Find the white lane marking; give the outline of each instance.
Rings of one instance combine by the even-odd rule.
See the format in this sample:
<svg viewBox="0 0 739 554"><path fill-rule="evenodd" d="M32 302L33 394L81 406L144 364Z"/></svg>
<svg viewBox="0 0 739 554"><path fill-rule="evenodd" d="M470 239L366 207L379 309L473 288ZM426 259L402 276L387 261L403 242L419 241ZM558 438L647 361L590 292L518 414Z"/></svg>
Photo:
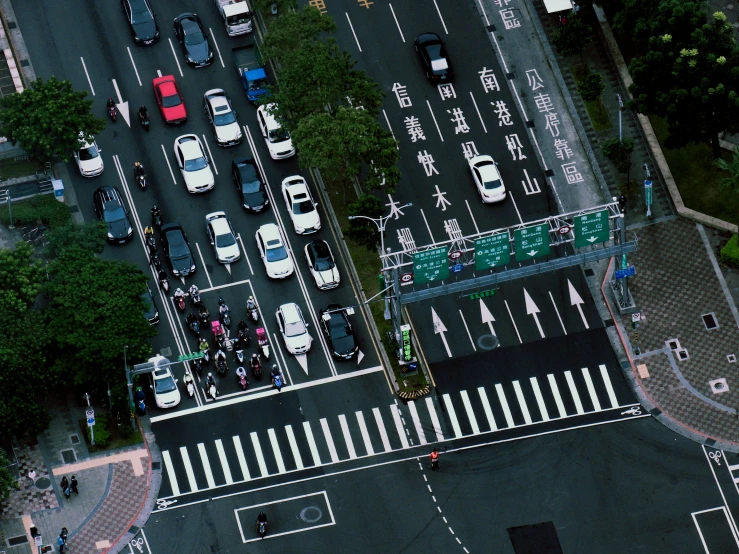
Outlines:
<svg viewBox="0 0 739 554"><path fill-rule="evenodd" d="M460 393L468 418L472 428L473 435L479 435L480 433L479 425L478 425L467 391L463 390Z"/></svg>
<svg viewBox="0 0 739 554"><path fill-rule="evenodd" d="M583 300L568 278L568 290L570 297L570 306L576 306L577 308L585 329L589 329L589 324L585 315L582 308Z"/></svg>
<svg viewBox="0 0 739 554"><path fill-rule="evenodd" d="M186 447L180 447L180 452L183 462L190 487L191 492L197 491L198 489L193 469Z"/></svg>
<svg viewBox="0 0 739 554"><path fill-rule="evenodd" d="M444 139L439 127L438 123L436 119L433 111L430 104L429 100L427 100L426 103L431 115L437 129L437 131L442 142L444 142Z"/></svg>
<svg viewBox="0 0 739 554"><path fill-rule="evenodd" d="M482 0L478 0L479 8L480 6L480 11L483 15L485 19L486 25L487 26L491 25L490 24L490 23L484 8L482 4ZM490 33L493 34L495 33Z"/></svg>
<svg viewBox="0 0 739 554"><path fill-rule="evenodd" d="M611 382L606 366L603 364L599 365L602 378L606 388L609 399L613 408L618 408L618 401L614 390L612 386Z"/></svg>
<svg viewBox="0 0 739 554"><path fill-rule="evenodd" d="M206 478L209 489L216 487L210 464L208 454L207 454L204 443L198 443L197 446Z"/></svg>
<svg viewBox="0 0 739 554"><path fill-rule="evenodd" d="M464 200L467 207L468 211L473 222L473 224L475 228L476 234L479 234L480 232L477 224L473 214L469 203L468 200Z"/></svg>
<svg viewBox="0 0 739 554"><path fill-rule="evenodd" d="M345 12L346 17L350 27L359 51L362 52L362 50L361 46L359 42L353 26L349 16L347 12Z"/></svg>
<svg viewBox="0 0 739 554"><path fill-rule="evenodd" d="M463 435L457 418L456 413L449 394L444 394L443 397L444 403L447 410L447 413L452 425L453 430L456 438L461 438Z"/></svg>
<svg viewBox="0 0 739 554"><path fill-rule="evenodd" d="M514 197L512 191L508 190L508 199L509 197L514 206L514 208L518 216L519 220L520 223L523 224L523 220Z"/></svg>
<svg viewBox="0 0 739 554"><path fill-rule="evenodd" d="M260 442L258 436L256 432L251 432L250 436L256 457L261 477L265 477L268 476L268 471L261 447Z"/></svg>
<svg viewBox="0 0 739 554"><path fill-rule="evenodd" d="M161 146L163 154L164 157L169 169L170 173L172 177L173 183L176 187L177 181L173 172L172 167L169 160L165 149L163 143Z"/></svg>
<svg viewBox="0 0 739 554"><path fill-rule="evenodd" d="M526 424L532 424L533 422L529 412L521 386L519 381L515 379L512 383L520 407Z"/></svg>
<svg viewBox="0 0 739 554"><path fill-rule="evenodd" d="M342 414L338 416L344 439L349 455L350 459L356 459L357 457L345 415Z"/></svg>
<svg viewBox="0 0 739 554"><path fill-rule="evenodd" d="M184 75L182 69L180 65L179 60L174 48L171 38L168 39L171 49L172 53L178 67L179 72L182 78Z"/></svg>
<svg viewBox="0 0 739 554"><path fill-rule="evenodd" d="M140 87L141 85L142 87L142 82L139 75L136 65L133 59L132 54L130 47L127 47L128 52L129 56L131 62L137 79Z"/></svg>
<svg viewBox="0 0 739 554"><path fill-rule="evenodd" d="M399 32L402 40L404 43L406 42L402 31L398 21L396 15L392 6L392 4L389 4L389 7L392 14L392 16L395 22Z"/></svg>
<svg viewBox="0 0 739 554"><path fill-rule="evenodd" d="M423 218L432 243L436 242L434 238L424 212L423 209L420 209L421 214Z"/></svg>
<svg viewBox="0 0 739 554"><path fill-rule="evenodd" d="M329 450L330 456L333 463L338 463L340 460L336 449L328 423L326 418L321 418L320 421L326 443Z"/></svg>
<svg viewBox="0 0 739 554"><path fill-rule="evenodd" d="M113 84L118 101L116 104L116 108L127 124L130 129L130 117L129 106L128 101L123 101L120 91L118 87L116 79L112 79L112 84Z"/></svg>
<svg viewBox="0 0 739 554"><path fill-rule="evenodd" d="M505 394L501 383L495 385L497 395L500 403L503 410L505 419L508 427L512 429L515 425Z"/></svg>
<svg viewBox="0 0 739 554"><path fill-rule="evenodd" d="M355 416L357 420L363 440L366 451L368 456L374 455L374 451L364 417L362 411L356 411Z"/></svg>
<svg viewBox="0 0 739 554"><path fill-rule="evenodd" d="M425 400L426 404L430 417L432 421L432 425L438 442L442 442L444 438L441 428L441 426L432 398L427 396Z"/></svg>
<svg viewBox="0 0 739 554"><path fill-rule="evenodd" d="M304 467L301 455L299 451L296 439L291 425L286 425L285 429L293 456L296 463L297 470L301 470L305 468Z"/></svg>
<svg viewBox="0 0 739 554"><path fill-rule="evenodd" d="M483 408L491 431L496 431L497 427L491 408L486 392L484 387L478 387L478 391Z"/></svg>
<svg viewBox="0 0 739 554"><path fill-rule="evenodd" d="M539 385L536 377L531 377L530 382L541 414L544 421L549 421L550 419Z"/></svg>
<svg viewBox="0 0 739 554"><path fill-rule="evenodd" d="M227 459L224 447L221 439L216 439L215 444L216 448L224 475L227 485L233 484L233 480L229 465Z"/></svg>
<svg viewBox="0 0 739 554"><path fill-rule="evenodd" d="M293 356L294 358L299 364L304 371L307 377L309 373L308 370L307 358L307 354L294 354Z"/></svg>
<svg viewBox="0 0 739 554"><path fill-rule="evenodd" d="M565 371L564 373L570 392L575 404L576 409L578 414L584 414L584 410L575 384L574 380L570 371Z"/></svg>
<svg viewBox="0 0 739 554"><path fill-rule="evenodd" d="M178 484L171 457L169 452L170 451L166 450L162 452L162 456L169 480L172 491L172 496L180 496L180 490Z"/></svg>
<svg viewBox="0 0 739 554"><path fill-rule="evenodd" d="M719 482L714 469L713 464L710 459L710 454L707 449L705 445L701 445L704 452L704 456L706 460L709 464L711 471L720 494L722 498L724 507L728 510L728 516L730 519L730 525L736 541L737 533L737 525L732 512L728 508L728 504L724 495L723 490ZM723 450L721 451L725 459L725 453Z"/></svg>
<svg viewBox="0 0 739 554"><path fill-rule="evenodd" d="M483 128L486 134L487 133L487 129L486 127L480 111L476 102L473 94L470 90L470 95L474 105L475 109L483 127Z"/></svg>
<svg viewBox="0 0 739 554"><path fill-rule="evenodd" d="M212 30L213 29L209 27L210 35L210 40L212 41L216 48L219 58L220 61L222 65L222 68L225 68L225 65L223 59L221 55L220 49L215 39L215 35Z"/></svg>
<svg viewBox="0 0 739 554"><path fill-rule="evenodd" d="M373 408L373 412L375 419L385 452L389 452L392 450L386 430L381 415L379 408Z"/></svg>
<svg viewBox="0 0 739 554"><path fill-rule="evenodd" d="M529 294L525 287L523 290L525 302L526 314L533 317L538 330L542 339L546 338L545 337L541 323L540 323L538 315L540 311L538 307Z"/></svg>
<svg viewBox="0 0 739 554"><path fill-rule="evenodd" d="M253 277L254 273L254 272L248 255L243 243L242 238L239 233L237 236L237 238L241 246L241 249L247 262L250 272Z"/></svg>
<svg viewBox="0 0 739 554"><path fill-rule="evenodd" d="M388 129L391 133L396 144L396 148L398 147L397 142L397 140L395 136L389 121L389 119L387 115L385 110L383 108L383 114L385 118Z"/></svg>
<svg viewBox="0 0 739 554"><path fill-rule="evenodd" d="M238 435L234 435L233 438L234 443L234 447L236 450L236 457L239 461L239 468L241 468L241 475L245 481L249 481L251 479L251 475L249 475L249 468L246 464L246 456L244 456L244 449L241 445L241 440Z"/></svg>
<svg viewBox="0 0 739 554"><path fill-rule="evenodd" d="M560 418L566 418L567 416L563 401L559 392L557 383L555 378L553 374L548 374L547 376L554 398L555 402L557 406Z"/></svg>
<svg viewBox="0 0 739 554"><path fill-rule="evenodd" d="M550 290L549 295L554 308L561 326L564 333L566 335L568 334L563 322L563 321L557 307L552 294Z"/></svg>
<svg viewBox="0 0 739 554"><path fill-rule="evenodd" d="M406 449L410 448L404 429L401 419L399 411L396 405L392 404L390 407L393 419L395 424L396 430L402 445L402 449Z"/></svg>
<svg viewBox="0 0 739 554"><path fill-rule="evenodd" d="M437 14L438 14L444 28L445 33L449 35L449 33L446 26L437 3L436 0L433 0L436 8Z"/></svg>
<svg viewBox="0 0 739 554"><path fill-rule="evenodd" d="M196 241L196 248L198 252L198 254L201 260L202 267L206 274L209 284L210 288L213 288L213 284L208 271L201 251L199 247L199 245Z"/></svg>
<svg viewBox="0 0 739 554"><path fill-rule="evenodd" d="M589 371L587 367L583 367L581 370L586 383L586 386L592 402L594 406L594 411L598 412L602 411L602 409L591 377Z"/></svg>
<svg viewBox="0 0 739 554"><path fill-rule="evenodd" d="M522 340L511 311L507 301L508 300L504 300L505 305L507 310L509 314L510 319L513 325L520 343L522 344Z"/></svg>
<svg viewBox="0 0 739 554"><path fill-rule="evenodd" d="M269 438L273 451L278 468L278 472L282 474L286 473L286 468L282 456L280 448L278 443L276 434L273 428L269 428L267 431Z"/></svg>
<svg viewBox="0 0 739 554"><path fill-rule="evenodd" d="M447 340L445 334L447 331L447 329L442 321L432 306L431 308L432 322L434 333L440 335L445 349L448 357L452 358L452 354L448 345Z"/></svg>
<svg viewBox="0 0 739 554"><path fill-rule="evenodd" d="M215 171L216 177L219 173L213 157L211 150L205 134L203 134L202 137L207 150L210 163Z"/></svg>
<svg viewBox="0 0 739 554"><path fill-rule="evenodd" d="M472 346L474 351L476 351L476 346L471 336L468 326L464 317L461 308L459 311L460 316L462 320Z"/></svg>
<svg viewBox="0 0 739 554"><path fill-rule="evenodd" d="M428 443L427 442L419 416L417 410L415 403L412 399L407 403L414 426L419 439L420 444L424 445Z"/></svg>
<svg viewBox="0 0 739 554"><path fill-rule="evenodd" d="M497 336L495 332L494 328L492 324L495 322L495 318L487 307L482 298L479 299L479 304L481 316L481 320L483 324L487 324L491 335Z"/></svg>
<svg viewBox="0 0 739 554"><path fill-rule="evenodd" d="M313 458L314 464L317 467L322 465L318 449L309 422L305 421L303 424L304 429L311 453Z"/></svg>
<svg viewBox="0 0 739 554"><path fill-rule="evenodd" d="M282 366L287 374L287 380L289 385L293 387L293 382L291 378L284 354L282 348L282 346L276 334L274 333L272 334L273 340L272 344L276 346L275 350L280 353L279 354L282 361Z"/></svg>
<svg viewBox="0 0 739 554"><path fill-rule="evenodd" d="M95 92L88 72L83 57L80 57L81 62L83 67L83 69L87 78L89 86L93 96L95 96Z"/></svg>

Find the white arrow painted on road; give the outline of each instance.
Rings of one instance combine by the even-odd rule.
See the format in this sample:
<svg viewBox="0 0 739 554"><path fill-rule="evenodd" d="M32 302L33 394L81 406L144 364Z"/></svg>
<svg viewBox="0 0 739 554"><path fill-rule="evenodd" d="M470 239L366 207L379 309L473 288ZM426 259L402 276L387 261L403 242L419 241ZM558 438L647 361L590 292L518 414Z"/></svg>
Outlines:
<svg viewBox="0 0 739 554"><path fill-rule="evenodd" d="M129 127L130 127L130 117L128 105L128 101L123 101L122 97L115 79L112 80L118 100L116 107L118 111L123 117Z"/></svg>
<svg viewBox="0 0 739 554"><path fill-rule="evenodd" d="M364 353L360 350L359 349L357 360L357 366L359 366L364 356Z"/></svg>
<svg viewBox="0 0 739 554"><path fill-rule="evenodd" d="M525 300L527 315L532 315L534 319L542 340L545 336L541 324L538 318L538 314L540 311L535 303L525 288L523 290L525 296Z"/></svg>
<svg viewBox="0 0 739 554"><path fill-rule="evenodd" d="M479 299L480 304L481 316L483 324L487 323L491 334L494 336L497 336L495 332L492 324L495 320L492 314L489 310L485 304L482 299Z"/></svg>
<svg viewBox="0 0 739 554"><path fill-rule="evenodd" d="M294 356L304 371L307 376L308 374L307 355L305 354L297 354Z"/></svg>
<svg viewBox="0 0 739 554"><path fill-rule="evenodd" d="M568 289L570 296L570 300L571 306L577 306L580 315L584 325L586 329L589 329L589 325L585 316L583 312L582 305L584 302L568 278Z"/></svg>
<svg viewBox="0 0 739 554"><path fill-rule="evenodd" d="M231 274L231 264L224 264L225 269Z"/></svg>
<svg viewBox="0 0 739 554"><path fill-rule="evenodd" d="M443 343L448 356L452 357L446 338L444 334L448 331L445 326L433 308L431 308L433 324L435 334L440 334Z"/></svg>

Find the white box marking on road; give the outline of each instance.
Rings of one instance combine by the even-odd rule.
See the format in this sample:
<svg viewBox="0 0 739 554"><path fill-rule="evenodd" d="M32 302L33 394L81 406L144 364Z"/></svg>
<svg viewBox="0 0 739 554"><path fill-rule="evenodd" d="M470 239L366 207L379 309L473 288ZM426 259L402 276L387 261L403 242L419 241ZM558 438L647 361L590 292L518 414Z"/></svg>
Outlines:
<svg viewBox="0 0 739 554"><path fill-rule="evenodd" d="M208 455L206 451L204 443L198 443L197 447L200 455L208 486L209 489L215 488L215 483L214 479L210 465Z"/></svg>
<svg viewBox="0 0 739 554"><path fill-rule="evenodd" d="M331 459L333 463L338 463L340 460L336 449L328 423L326 418L321 418L320 421L321 425L324 435L329 451Z"/></svg>
<svg viewBox="0 0 739 554"><path fill-rule="evenodd" d="M495 384L496 392L500 403L503 410L507 425L509 428L513 428L515 425L502 385L503 384Z"/></svg>
<svg viewBox="0 0 739 554"><path fill-rule="evenodd" d="M609 399L611 403L612 408L616 408L619 407L618 401L605 365L601 364L599 366L602 378L606 388Z"/></svg>
<svg viewBox="0 0 739 554"><path fill-rule="evenodd" d="M374 455L374 449L373 449L368 431L363 415L362 411L356 411L355 414L358 423L365 447L368 456Z"/></svg>
<svg viewBox="0 0 739 554"><path fill-rule="evenodd" d="M390 407L393 419L395 424L396 430L400 439L403 449L408 449L409 445L401 420L400 414L398 409L396 405L392 404Z"/></svg>
<svg viewBox="0 0 739 554"><path fill-rule="evenodd" d="M349 455L351 459L356 459L357 457L345 415L339 415L339 420L342 431Z"/></svg>
<svg viewBox="0 0 739 554"><path fill-rule="evenodd" d="M602 410L592 379L590 375L587 367L583 367L585 368L581 368L586 384L589 393L594 407L594 411L598 412Z"/></svg>
<svg viewBox="0 0 739 554"><path fill-rule="evenodd" d="M174 467L171 458L170 453L166 450L162 452L163 460L166 468L169 479L172 492L172 496L180 496L180 491L174 470Z"/></svg>
<svg viewBox="0 0 739 554"><path fill-rule="evenodd" d="M233 480L229 465L226 456L222 441L221 439L216 439L215 444L216 448L223 470L227 486L233 484Z"/></svg>
<svg viewBox="0 0 739 554"><path fill-rule="evenodd" d="M293 430L291 425L286 425L285 429L293 456L298 470L304 469L302 458L299 451Z"/></svg>
<svg viewBox="0 0 739 554"><path fill-rule="evenodd" d="M411 400L407 403L414 425L417 434L419 439L420 444L425 445L427 443L421 422L419 418L415 402Z"/></svg>
<svg viewBox="0 0 739 554"><path fill-rule="evenodd" d="M303 422L304 429L314 463L315 467L323 465L322 464L317 446L309 422Z"/></svg>
<svg viewBox="0 0 739 554"><path fill-rule="evenodd" d="M269 428L267 432L273 451L278 468L278 472L282 474L286 473L286 468L284 463L279 445L277 441L277 437L275 432L273 428Z"/></svg>
<svg viewBox="0 0 739 554"><path fill-rule="evenodd" d="M469 397L467 391L461 391L460 394L469 420L471 425L473 434L476 435L480 435L480 430L473 411Z"/></svg>
<svg viewBox="0 0 739 554"><path fill-rule="evenodd" d="M529 412L521 386L519 381L515 379L512 383L520 407L526 424L532 424L533 422Z"/></svg>
<svg viewBox="0 0 739 554"><path fill-rule="evenodd" d="M576 387L573 376L570 371L565 371L564 374L570 390L572 396L575 403L577 413L581 415L585 413L578 393Z"/></svg>
<svg viewBox="0 0 739 554"><path fill-rule="evenodd" d="M180 452L186 472L191 491L194 492L198 490L193 469L186 447L180 447Z"/></svg>
<svg viewBox="0 0 739 554"><path fill-rule="evenodd" d="M547 376L553 395L555 402L557 406L560 418L566 418L567 416L566 410L563 401L559 392L557 383L555 378L553 374L548 374Z"/></svg>
<svg viewBox="0 0 739 554"><path fill-rule="evenodd" d="M483 387L478 387L478 391L483 408L491 431L495 431L498 429L491 408L486 392Z"/></svg>
<svg viewBox="0 0 739 554"><path fill-rule="evenodd" d="M386 430L383 422L379 408L373 408L373 412L375 419L381 438L385 452L389 452L392 450Z"/></svg>
<svg viewBox="0 0 739 554"><path fill-rule="evenodd" d="M441 428L441 426L432 398L427 396L425 400L428 411L430 416L437 441L440 442L444 441L444 437Z"/></svg>
<svg viewBox="0 0 739 554"><path fill-rule="evenodd" d="M232 436L233 440L235 449L244 481L250 480L251 478L246 461L242 445L239 436Z"/></svg>
<svg viewBox="0 0 739 554"><path fill-rule="evenodd" d="M258 436L256 432L251 432L250 435L251 439L254 449L261 477L268 477L268 472Z"/></svg>
<svg viewBox="0 0 739 554"><path fill-rule="evenodd" d="M550 419L540 388L538 384L536 377L530 377L530 383L534 393L543 421L549 421Z"/></svg>
<svg viewBox="0 0 739 554"><path fill-rule="evenodd" d="M463 435L457 418L456 413L449 394L444 394L443 397L444 403L446 407L448 416L449 416L455 436L455 438L461 438Z"/></svg>

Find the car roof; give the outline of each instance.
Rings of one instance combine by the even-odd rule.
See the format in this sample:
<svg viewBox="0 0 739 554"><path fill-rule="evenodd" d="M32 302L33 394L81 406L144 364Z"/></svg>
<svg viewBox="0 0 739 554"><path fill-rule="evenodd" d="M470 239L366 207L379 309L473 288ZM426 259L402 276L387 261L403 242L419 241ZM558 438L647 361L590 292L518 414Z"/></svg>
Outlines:
<svg viewBox="0 0 739 554"><path fill-rule="evenodd" d="M324 240L320 239L316 239L308 243L309 247L313 250L316 256L323 257L327 257L331 254L329 244Z"/></svg>
<svg viewBox="0 0 739 554"><path fill-rule="evenodd" d="M167 233L176 230L182 231L182 226L178 223L168 223L163 225L162 224L161 230L163 233Z"/></svg>
<svg viewBox="0 0 739 554"><path fill-rule="evenodd" d="M259 227L258 231L262 236L266 243L271 240L279 240L282 244L282 238L279 232L279 229L276 224L272 223L268 223Z"/></svg>
<svg viewBox="0 0 739 554"><path fill-rule="evenodd" d="M273 114L271 114L268 110L276 104L271 103L259 107L258 111L262 111L265 121L266 126L271 129L280 127L280 126Z"/></svg>
<svg viewBox="0 0 739 554"><path fill-rule="evenodd" d="M424 45L424 44L437 42L441 43L442 42L439 36L436 33L429 32L418 35L417 40L420 45Z"/></svg>
<svg viewBox="0 0 739 554"><path fill-rule="evenodd" d="M485 155L479 156L470 159L470 165L475 166L485 180L489 180L500 179L500 175L497 166L492 157ZM481 167L477 166L482 163L486 164Z"/></svg>
<svg viewBox="0 0 739 554"><path fill-rule="evenodd" d="M302 320L297 304L293 303L288 303L280 306L279 309L283 314L286 323L294 322Z"/></svg>
<svg viewBox="0 0 739 554"><path fill-rule="evenodd" d="M206 218L219 214L218 216L208 220L216 235L231 234L231 230L226 217L223 212L217 212L213 214L209 214Z"/></svg>
<svg viewBox="0 0 739 554"><path fill-rule="evenodd" d="M206 93L206 97L213 108L225 107L230 108L229 104L228 99L225 94L221 89L216 89Z"/></svg>
<svg viewBox="0 0 739 554"><path fill-rule="evenodd" d="M104 186L100 187L95 191L95 195L100 197L101 201L105 204L113 200L117 201L118 203L122 203L122 199L118 190L114 187L109 185Z"/></svg>
<svg viewBox="0 0 739 554"><path fill-rule="evenodd" d="M201 157L204 153L200 145L198 137L194 134L182 135L176 139L178 145L187 159Z"/></svg>
<svg viewBox="0 0 739 554"><path fill-rule="evenodd" d="M173 88L176 81L174 75L165 75L165 76L154 78L152 82L154 86L158 86L161 88L169 82Z"/></svg>

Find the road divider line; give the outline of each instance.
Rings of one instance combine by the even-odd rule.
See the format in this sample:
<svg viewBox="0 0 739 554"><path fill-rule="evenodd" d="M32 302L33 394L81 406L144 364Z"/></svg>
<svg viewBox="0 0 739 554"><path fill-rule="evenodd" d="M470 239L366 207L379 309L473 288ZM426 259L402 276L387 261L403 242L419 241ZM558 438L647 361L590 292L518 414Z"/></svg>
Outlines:
<svg viewBox="0 0 739 554"><path fill-rule="evenodd" d="M581 368L588 392L591 398L594 407L594 411L598 412L602 411L602 409L591 377L589 371L587 367Z"/></svg>
<svg viewBox="0 0 739 554"><path fill-rule="evenodd" d="M340 460L332 436L328 423L326 418L321 418L320 421L321 426L327 446L328 447L332 463L338 463Z"/></svg>
<svg viewBox="0 0 739 554"><path fill-rule="evenodd" d="M560 418L568 417L564 406L563 401L559 392L557 383L555 378L553 374L548 374L547 376L553 395L555 402L557 406Z"/></svg>
<svg viewBox="0 0 739 554"><path fill-rule="evenodd" d="M215 39L215 35L212 30L213 29L209 27L210 35L210 37L214 44L216 48L219 58L220 61L222 65L222 68L226 68L221 54L220 49Z"/></svg>
<svg viewBox="0 0 739 554"><path fill-rule="evenodd" d="M491 432L493 431L497 431L498 428L494 418L488 398L484 387L478 387L478 392Z"/></svg>
<svg viewBox="0 0 739 554"><path fill-rule="evenodd" d="M461 309L460 308L459 313L463 323L472 347L475 352L476 350L476 346L471 336L468 326L464 317Z"/></svg>
<svg viewBox="0 0 739 554"><path fill-rule="evenodd" d="M602 363L599 367L603 381L605 385L609 399L611 403L612 408L616 408L619 407L618 401L614 390L612 386L611 382L606 366Z"/></svg>
<svg viewBox="0 0 739 554"><path fill-rule="evenodd" d="M367 454L369 456L374 455L374 450L372 445L367 427L364 418L362 411L356 411L355 414L357 421Z"/></svg>
<svg viewBox="0 0 739 554"><path fill-rule="evenodd" d="M388 129L391 133L395 142L397 150L399 147L398 143L391 126L386 112L383 108L383 114L385 118Z"/></svg>
<svg viewBox="0 0 739 554"><path fill-rule="evenodd" d="M415 403L412 399L407 404L420 444L427 444L427 442Z"/></svg>
<svg viewBox="0 0 739 554"><path fill-rule="evenodd" d="M354 447L353 442L347 422L345 414L340 414L338 417L345 443L346 444L350 459L356 459L357 457L356 451Z"/></svg>
<svg viewBox="0 0 739 554"><path fill-rule="evenodd" d="M216 448L227 485L233 484L233 479L223 445L222 440L216 438L215 443Z"/></svg>
<svg viewBox="0 0 739 554"><path fill-rule="evenodd" d="M505 394L502 384L496 384L495 387L498 398L502 409L503 409L504 415L508 428L512 428L516 426L515 425Z"/></svg>
<svg viewBox="0 0 739 554"><path fill-rule="evenodd" d="M481 122L484 132L487 134L487 129L475 99L474 95L471 90L470 95L476 111L479 118Z"/></svg>
<svg viewBox="0 0 739 554"><path fill-rule="evenodd" d="M171 457L169 451L165 450L166 451L162 451L162 456L165 467L169 480L173 496L180 496L180 490L178 484Z"/></svg>
<svg viewBox="0 0 739 554"><path fill-rule="evenodd" d="M208 151L208 157L210 158L210 162L214 169L217 176L219 174L213 157L212 154L209 144L206 138L205 133L201 136L203 137L203 141Z"/></svg>
<svg viewBox="0 0 739 554"><path fill-rule="evenodd" d="M282 361L282 367L284 367L286 374L287 372L288 383L290 386L294 386L294 383L291 377L282 348L281 344L278 339L277 335L274 333L272 334L273 340L273 351L279 352L280 357Z"/></svg>
<svg viewBox="0 0 739 554"><path fill-rule="evenodd" d="M540 413L542 417L543 421L549 421L550 419L540 388L538 384L536 377L531 377L530 382L536 398Z"/></svg>
<svg viewBox="0 0 739 554"><path fill-rule="evenodd" d="M353 26L348 13L346 12L345 11L346 18L349 24L352 33L359 50L359 52L363 52L361 46L359 42Z"/></svg>
<svg viewBox="0 0 739 554"><path fill-rule="evenodd" d="M437 3L436 0L433 0L438 15L441 21L444 28L445 34L449 34L444 20Z"/></svg>
<svg viewBox="0 0 739 554"><path fill-rule="evenodd" d="M237 234L237 238L241 246L242 251L247 262L251 275L254 276L254 272L248 255L246 249L244 245L241 237L239 232L239 234Z"/></svg>
<svg viewBox="0 0 739 554"><path fill-rule="evenodd" d="M522 388L519 381L515 379L512 383L514 390L526 424L530 426L533 422L526 403Z"/></svg>
<svg viewBox="0 0 739 554"><path fill-rule="evenodd" d="M432 426L434 430L436 437L437 441L442 442L444 438L442 431L441 426L433 401L431 397L427 396L425 399L426 406L430 417L432 421Z"/></svg>
<svg viewBox="0 0 739 554"><path fill-rule="evenodd" d="M323 466L320 456L310 424L307 420L303 424L304 429L311 453L315 467Z"/></svg>
<svg viewBox="0 0 739 554"><path fill-rule="evenodd" d="M552 294L550 290L549 292L549 296L554 308L563 331L565 335L568 335L567 331L565 327L559 311L555 302Z"/></svg>
<svg viewBox="0 0 739 554"><path fill-rule="evenodd" d="M429 101L430 100L426 100L426 103L433 120L440 138L443 143L444 139L440 129L434 113Z"/></svg>
<svg viewBox="0 0 739 554"><path fill-rule="evenodd" d="M196 241L195 245L198 252L199 258L200 256L202 266L208 280L210 289L211 291L213 288L213 284L212 282L208 271L201 251L199 247L199 245Z"/></svg>
<svg viewBox="0 0 739 554"><path fill-rule="evenodd" d="M505 305L509 315L511 321L513 325L520 343L523 344L520 334L514 319L508 303L507 300L504 300Z"/></svg>
<svg viewBox="0 0 739 554"><path fill-rule="evenodd" d="M474 216L473 214L468 200L465 199L465 203L466 205L471 218L477 234L481 233L480 232Z"/></svg>
<svg viewBox="0 0 739 554"><path fill-rule="evenodd" d="M464 390L459 392L469 421L471 426L473 435L480 435L480 430L467 392L468 391Z"/></svg>
<svg viewBox="0 0 739 554"><path fill-rule="evenodd" d="M569 388L578 414L584 414L584 409L577 390L571 371L564 371L565 378Z"/></svg>
<svg viewBox="0 0 739 554"><path fill-rule="evenodd" d="M407 449L410 448L404 427L402 423L400 414L398 408L394 403L390 407L394 423L403 449Z"/></svg>
<svg viewBox="0 0 739 554"><path fill-rule="evenodd" d="M87 78L88 82L92 95L93 96L95 96L95 92L88 72L83 57L80 57L81 62L83 67L83 69Z"/></svg>
<svg viewBox="0 0 739 554"><path fill-rule="evenodd" d="M130 47L127 47L127 49L131 63L135 73L139 86L142 86L142 82L139 75L136 65L132 56L132 53Z"/></svg>
<svg viewBox="0 0 739 554"><path fill-rule="evenodd" d="M381 438L385 452L390 452L392 449L384 424L379 408L373 408L373 413Z"/></svg>
<svg viewBox="0 0 739 554"><path fill-rule="evenodd" d="M390 5L389 3L389 7L393 18L395 22L402 40L404 43L406 42L405 38L393 8L391 3Z"/></svg>
<svg viewBox="0 0 739 554"><path fill-rule="evenodd" d="M297 470L301 470L304 469L304 466L300 452L298 448L296 439L291 425L286 425L285 429L296 466Z"/></svg>
<svg viewBox="0 0 739 554"><path fill-rule="evenodd" d="M251 432L250 436L254 450L261 476L264 477L268 476L268 472L265 459L263 454L258 436L256 432Z"/></svg>
<svg viewBox="0 0 739 554"><path fill-rule="evenodd" d="M429 224L426 218L425 213L423 209L420 209L421 214L423 218L432 243L436 242L431 231Z"/></svg>
<svg viewBox="0 0 739 554"><path fill-rule="evenodd" d="M172 53L177 65L181 77L184 77L181 66L180 65L179 60L174 48L171 38L168 39L171 49Z"/></svg>
<svg viewBox="0 0 739 554"><path fill-rule="evenodd" d="M180 447L180 452L183 462L190 487L191 492L198 490L197 484L194 473L192 465L186 447Z"/></svg>
<svg viewBox="0 0 739 554"><path fill-rule="evenodd" d="M267 431L269 438L273 451L278 468L278 473L282 474L286 473L286 468L283 460L282 455L277 438L276 434L273 428L269 428Z"/></svg>
<svg viewBox="0 0 739 554"><path fill-rule="evenodd" d="M216 486L210 465L209 459L204 443L198 443L197 446L201 460L203 469L205 474L209 490Z"/></svg>
<svg viewBox="0 0 739 554"><path fill-rule="evenodd" d="M240 468L242 475L243 481L249 481L251 478L248 468L241 441L239 436L237 435L232 437Z"/></svg>
<svg viewBox="0 0 739 554"><path fill-rule="evenodd" d="M173 182L174 185L177 186L177 181L176 179L166 152L165 148L163 144L160 144L163 154L164 158L168 166Z"/></svg>

